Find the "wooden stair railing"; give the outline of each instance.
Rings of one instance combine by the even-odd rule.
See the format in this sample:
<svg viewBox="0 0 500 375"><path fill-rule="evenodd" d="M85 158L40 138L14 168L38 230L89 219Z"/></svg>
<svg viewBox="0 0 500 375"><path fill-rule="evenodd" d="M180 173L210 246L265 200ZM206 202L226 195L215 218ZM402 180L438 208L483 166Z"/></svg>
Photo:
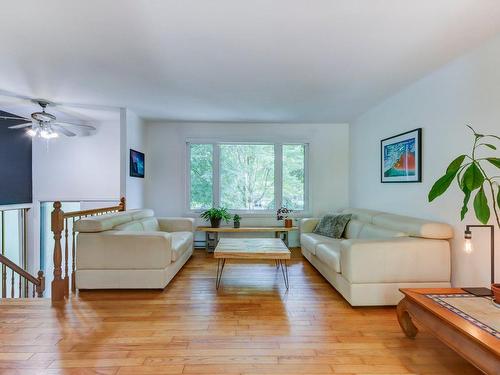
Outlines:
<svg viewBox="0 0 500 375"><path fill-rule="evenodd" d="M76 239L75 222L84 217L101 215L115 212L126 211L126 202L125 197L122 197L119 204L116 206L69 212L65 212L61 209L62 203L59 201L54 202L53 207L54 209L51 214L51 230L54 236L54 251L53 255L54 271L54 277L51 286L51 295L53 303L62 301L69 296L69 289L70 291L68 256L71 250L72 261L71 282L71 291L75 292L75 267ZM71 236L69 229L69 220L71 220L72 225ZM62 265L63 261L64 256L64 278ZM64 255L63 257L62 243L64 243ZM64 242L62 240L64 235Z"/></svg>
<svg viewBox="0 0 500 375"><path fill-rule="evenodd" d="M11 294L10 298L15 298L15 274L17 274L19 279L18 287L19 293L18 297L21 298L23 289L22 284L22 280L23 278L29 283L33 284L32 291L32 295L34 299L36 293L36 296L42 299L45 288L45 277L42 270L38 271L37 278L29 273L3 255L0 255L0 263L7 268L11 270L10 287ZM2 298L7 298L7 272L2 272ZM26 292L25 297L29 297Z"/></svg>

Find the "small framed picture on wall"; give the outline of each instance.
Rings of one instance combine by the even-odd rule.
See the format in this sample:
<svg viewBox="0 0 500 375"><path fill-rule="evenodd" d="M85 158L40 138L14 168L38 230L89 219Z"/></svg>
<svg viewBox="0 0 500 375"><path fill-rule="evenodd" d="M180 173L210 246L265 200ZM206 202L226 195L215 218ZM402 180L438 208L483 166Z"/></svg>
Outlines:
<svg viewBox="0 0 500 375"><path fill-rule="evenodd" d="M413 130L403 133L381 140L381 183L397 183L422 182L422 128L418 128Z"/></svg>
<svg viewBox="0 0 500 375"><path fill-rule="evenodd" d="M131 177L135 177L144 178L145 174L145 157L144 153L131 149L130 150L130 175Z"/></svg>

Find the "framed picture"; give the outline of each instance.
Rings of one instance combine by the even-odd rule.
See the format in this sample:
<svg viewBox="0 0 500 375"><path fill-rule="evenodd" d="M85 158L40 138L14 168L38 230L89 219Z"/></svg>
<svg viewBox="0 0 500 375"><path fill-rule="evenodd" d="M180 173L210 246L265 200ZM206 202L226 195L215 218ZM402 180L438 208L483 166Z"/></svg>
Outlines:
<svg viewBox="0 0 500 375"><path fill-rule="evenodd" d="M131 177L135 177L144 178L145 172L145 157L144 153L131 149L130 150L130 175Z"/></svg>
<svg viewBox="0 0 500 375"><path fill-rule="evenodd" d="M422 128L419 128L381 140L381 183L398 183L421 182L422 178Z"/></svg>

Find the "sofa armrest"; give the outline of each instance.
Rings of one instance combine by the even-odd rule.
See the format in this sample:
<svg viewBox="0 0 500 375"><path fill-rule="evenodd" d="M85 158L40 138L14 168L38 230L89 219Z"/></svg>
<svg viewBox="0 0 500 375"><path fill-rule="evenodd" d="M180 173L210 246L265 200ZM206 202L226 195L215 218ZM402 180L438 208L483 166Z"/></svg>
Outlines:
<svg viewBox="0 0 500 375"><path fill-rule="evenodd" d="M300 233L312 233L318 223L319 223L320 219L318 218L304 218L300 220L300 225L299 230L300 228Z"/></svg>
<svg viewBox="0 0 500 375"><path fill-rule="evenodd" d="M165 217L163 218L157 218L159 225L161 231L168 232L178 232L182 231L187 232L195 232L195 221L193 218L177 217Z"/></svg>
<svg viewBox="0 0 500 375"><path fill-rule="evenodd" d="M77 238L76 261L77 269L143 269L146 258L149 264L154 264L156 268L164 268L171 263L172 253L171 247L172 239L170 234L163 232L106 231L97 233L80 233Z"/></svg>
<svg viewBox="0 0 500 375"><path fill-rule="evenodd" d="M341 245L341 273L350 283L383 283L406 282L449 282L451 273L450 254L450 246L448 241L405 237L386 239L358 239L342 240Z"/></svg>

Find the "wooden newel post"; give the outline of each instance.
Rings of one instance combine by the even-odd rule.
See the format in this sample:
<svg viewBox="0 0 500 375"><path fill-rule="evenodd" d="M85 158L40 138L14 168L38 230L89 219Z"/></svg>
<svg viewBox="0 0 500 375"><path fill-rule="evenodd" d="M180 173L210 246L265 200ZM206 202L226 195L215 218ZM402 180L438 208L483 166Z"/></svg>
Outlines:
<svg viewBox="0 0 500 375"><path fill-rule="evenodd" d="M51 227L54 237L54 251L53 255L54 271L54 277L51 286L51 296L53 302L63 301L65 294L65 282L62 276L62 253L61 240L64 223L64 213L61 209L61 201L57 201L53 205L54 209L51 214Z"/></svg>
<svg viewBox="0 0 500 375"><path fill-rule="evenodd" d="M42 299L45 288L45 277L43 271L39 270L41 271L38 271L38 275L37 280L38 278L39 283L36 287L36 292L38 297Z"/></svg>
<svg viewBox="0 0 500 375"><path fill-rule="evenodd" d="M125 197L121 197L120 199L119 208L120 206L119 211L125 211L126 209L126 199Z"/></svg>

